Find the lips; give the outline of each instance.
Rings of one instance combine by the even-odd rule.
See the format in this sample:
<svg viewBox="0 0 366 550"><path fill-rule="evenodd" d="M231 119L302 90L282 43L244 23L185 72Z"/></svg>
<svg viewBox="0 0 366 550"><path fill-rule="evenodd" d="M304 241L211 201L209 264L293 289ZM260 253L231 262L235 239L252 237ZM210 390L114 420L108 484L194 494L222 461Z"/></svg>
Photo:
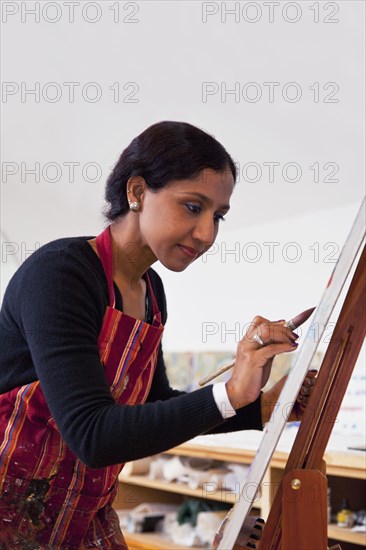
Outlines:
<svg viewBox="0 0 366 550"><path fill-rule="evenodd" d="M200 253L200 252L193 248L186 246L182 245L178 245L178 246L180 249L187 257L192 258L197 258Z"/></svg>

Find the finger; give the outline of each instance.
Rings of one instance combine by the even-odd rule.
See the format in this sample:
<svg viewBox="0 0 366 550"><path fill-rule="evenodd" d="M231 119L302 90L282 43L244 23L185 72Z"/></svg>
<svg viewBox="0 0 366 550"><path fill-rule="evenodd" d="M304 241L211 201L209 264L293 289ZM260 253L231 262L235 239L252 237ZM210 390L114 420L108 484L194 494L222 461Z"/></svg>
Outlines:
<svg viewBox="0 0 366 550"><path fill-rule="evenodd" d="M303 414L305 412L307 405L307 403L299 403L299 406L301 414Z"/></svg>
<svg viewBox="0 0 366 550"><path fill-rule="evenodd" d="M313 388L315 384L317 379L315 378L310 378L306 377L302 385L311 389Z"/></svg>
<svg viewBox="0 0 366 550"><path fill-rule="evenodd" d="M259 325L261 324L270 323L270 320L261 316L255 316L249 328L253 326L254 328Z"/></svg>
<svg viewBox="0 0 366 550"><path fill-rule="evenodd" d="M266 346L271 343L294 342L298 339L298 335L294 333L289 329L278 323L260 323L256 328L253 334L250 332L252 339L256 333L260 337Z"/></svg>
<svg viewBox="0 0 366 550"><path fill-rule="evenodd" d="M288 327L285 320L279 320L272 323L277 326L282 330L283 330L286 335L290 338L296 340L299 338L299 335L292 330L290 329L292 328Z"/></svg>
<svg viewBox="0 0 366 550"><path fill-rule="evenodd" d="M311 378L315 378L317 376L318 372L318 370L316 369L312 369L307 372L307 377Z"/></svg>
<svg viewBox="0 0 366 550"><path fill-rule="evenodd" d="M280 338L282 334L285 339L286 337L291 341L295 341L299 339L299 334L296 333L289 328L285 326L280 324L281 325L276 325L275 330L275 334L277 335L278 334Z"/></svg>
<svg viewBox="0 0 366 550"><path fill-rule="evenodd" d="M245 341L256 347L263 345L252 339L254 335L258 335L263 341L262 335L262 326L268 325L271 322L265 318L260 316L256 316L252 321L244 337Z"/></svg>
<svg viewBox="0 0 366 550"><path fill-rule="evenodd" d="M314 378L310 379L306 378L303 383L300 389L297 400L300 401L304 398L308 399L311 395L313 391L315 382Z"/></svg>
<svg viewBox="0 0 366 550"><path fill-rule="evenodd" d="M306 378L303 383L303 386L309 387L312 390L313 387L315 386L316 380L315 378Z"/></svg>
<svg viewBox="0 0 366 550"><path fill-rule="evenodd" d="M316 376L318 371L313 369L314 370L308 371L308 372L305 379L304 378L303 385L306 386L311 387L311 390L315 384L317 379Z"/></svg>
<svg viewBox="0 0 366 550"><path fill-rule="evenodd" d="M271 359L276 355L283 353L294 351L298 347L296 343L276 343L263 346L259 348L256 352L257 358L263 360L263 362L267 361Z"/></svg>
<svg viewBox="0 0 366 550"><path fill-rule="evenodd" d="M306 406L311 395L313 391L316 379L314 377L312 378L307 378L305 379L297 397L297 402L304 406Z"/></svg>
<svg viewBox="0 0 366 550"><path fill-rule="evenodd" d="M310 396L308 395L303 395L299 394L296 400L297 402L302 404L302 405L306 406L309 400Z"/></svg>
<svg viewBox="0 0 366 550"><path fill-rule="evenodd" d="M276 325L283 333L285 335L292 340L296 340L299 338L299 334L298 334L289 328L285 323L279 322L280 323L276 323Z"/></svg>

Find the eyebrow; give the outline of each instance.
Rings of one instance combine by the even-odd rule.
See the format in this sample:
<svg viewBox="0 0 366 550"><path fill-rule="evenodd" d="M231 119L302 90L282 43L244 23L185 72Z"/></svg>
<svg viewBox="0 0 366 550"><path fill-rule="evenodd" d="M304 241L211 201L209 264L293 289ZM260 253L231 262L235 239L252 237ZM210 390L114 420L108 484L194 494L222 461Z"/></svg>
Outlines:
<svg viewBox="0 0 366 550"><path fill-rule="evenodd" d="M182 191L181 194L192 195L193 195L199 198L205 203L211 205L212 205L213 201L208 197L198 192ZM225 204L218 208L218 210L230 210L230 206L229 204Z"/></svg>

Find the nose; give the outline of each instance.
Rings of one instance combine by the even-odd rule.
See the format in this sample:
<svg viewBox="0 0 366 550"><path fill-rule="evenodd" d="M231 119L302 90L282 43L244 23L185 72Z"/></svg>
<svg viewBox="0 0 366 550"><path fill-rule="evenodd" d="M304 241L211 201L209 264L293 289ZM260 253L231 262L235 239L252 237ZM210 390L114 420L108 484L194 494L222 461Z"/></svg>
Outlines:
<svg viewBox="0 0 366 550"><path fill-rule="evenodd" d="M218 228L211 214L205 216L203 215L198 218L194 227L192 236L199 246L200 250L201 251L210 247L214 243L217 233Z"/></svg>

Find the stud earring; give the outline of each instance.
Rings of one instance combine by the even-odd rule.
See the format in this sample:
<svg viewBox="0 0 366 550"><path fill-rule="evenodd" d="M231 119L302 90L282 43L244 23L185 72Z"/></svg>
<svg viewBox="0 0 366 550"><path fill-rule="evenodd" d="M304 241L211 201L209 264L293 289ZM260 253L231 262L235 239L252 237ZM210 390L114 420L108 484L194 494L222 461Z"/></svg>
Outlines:
<svg viewBox="0 0 366 550"><path fill-rule="evenodd" d="M129 207L131 211L135 211L136 212L140 210L140 203L137 201L131 201L133 202L129 202Z"/></svg>

